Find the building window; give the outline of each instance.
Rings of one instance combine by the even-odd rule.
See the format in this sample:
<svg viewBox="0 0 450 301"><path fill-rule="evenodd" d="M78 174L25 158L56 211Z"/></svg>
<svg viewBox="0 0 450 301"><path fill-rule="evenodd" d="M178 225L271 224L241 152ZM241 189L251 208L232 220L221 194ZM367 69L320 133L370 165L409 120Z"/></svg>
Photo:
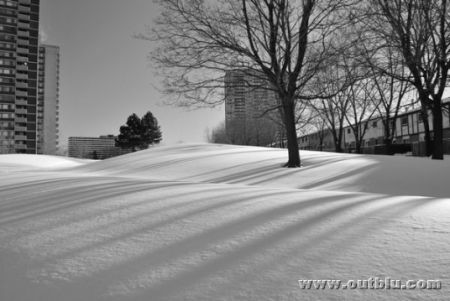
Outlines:
<svg viewBox="0 0 450 301"><path fill-rule="evenodd" d="M374 121L372 125L373 128L377 128L377 121Z"/></svg>
<svg viewBox="0 0 450 301"><path fill-rule="evenodd" d="M408 126L408 116L404 116L406 117L402 117L401 120L401 125L404 126Z"/></svg>

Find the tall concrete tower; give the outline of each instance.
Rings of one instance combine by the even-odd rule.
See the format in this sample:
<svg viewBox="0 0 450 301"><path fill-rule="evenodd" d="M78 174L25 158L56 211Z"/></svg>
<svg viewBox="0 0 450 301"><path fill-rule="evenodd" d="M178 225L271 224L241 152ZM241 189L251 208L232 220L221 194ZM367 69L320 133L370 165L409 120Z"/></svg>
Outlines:
<svg viewBox="0 0 450 301"><path fill-rule="evenodd" d="M235 144L260 145L266 145L277 139L274 137L280 133L280 127L276 121L280 121L277 108L279 103L278 98L275 92L271 87L270 83L262 72L245 68L232 70L226 72L224 80L225 94L225 129L230 143Z"/></svg>
<svg viewBox="0 0 450 301"><path fill-rule="evenodd" d="M59 130L59 63L60 51L58 46L48 45L40 45L39 50L38 86L37 122L37 153L43 154L54 155L56 154L58 146Z"/></svg>

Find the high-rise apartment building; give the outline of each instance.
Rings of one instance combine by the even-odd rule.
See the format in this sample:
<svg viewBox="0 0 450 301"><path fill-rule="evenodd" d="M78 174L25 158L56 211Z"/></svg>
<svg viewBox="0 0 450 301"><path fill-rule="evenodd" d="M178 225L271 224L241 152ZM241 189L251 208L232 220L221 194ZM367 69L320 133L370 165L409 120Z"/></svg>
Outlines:
<svg viewBox="0 0 450 301"><path fill-rule="evenodd" d="M279 138L274 138L275 135L279 134L280 128L276 121L279 120L277 108L278 102L278 98L267 79L262 72L245 68L242 69L237 69L226 72L225 77L225 125L226 131L231 143L257 145L266 145Z"/></svg>
<svg viewBox="0 0 450 301"><path fill-rule="evenodd" d="M0 153L36 153L37 149L36 142L37 126L36 128L37 94L38 48L39 20L39 0L0 0Z"/></svg>
<svg viewBox="0 0 450 301"><path fill-rule="evenodd" d="M260 117L266 111L277 106L277 97L275 91L272 90L268 81L262 73L258 71L247 69L239 69L226 72L225 79L225 103L226 121L237 120L247 120Z"/></svg>
<svg viewBox="0 0 450 301"><path fill-rule="evenodd" d="M56 154L58 146L59 116L59 47L51 45L40 45L39 49L38 82L37 115L37 153L52 155Z"/></svg>

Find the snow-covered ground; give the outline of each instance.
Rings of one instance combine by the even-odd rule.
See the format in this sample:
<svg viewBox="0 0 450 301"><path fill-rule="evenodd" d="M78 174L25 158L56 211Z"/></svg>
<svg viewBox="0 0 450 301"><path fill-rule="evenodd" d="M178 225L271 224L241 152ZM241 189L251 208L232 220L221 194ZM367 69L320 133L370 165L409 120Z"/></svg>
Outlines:
<svg viewBox="0 0 450 301"><path fill-rule="evenodd" d="M353 155L302 151L303 168L297 169L280 168L287 156L286 150L205 144L194 144L155 148L103 161L85 161L58 157L23 155L0 155L0 300L318 300L448 300L450 292L450 160L438 162L423 158ZM443 284L441 290L327 289L300 289L298 279L362 280L374 277L404 280L439 279Z"/></svg>

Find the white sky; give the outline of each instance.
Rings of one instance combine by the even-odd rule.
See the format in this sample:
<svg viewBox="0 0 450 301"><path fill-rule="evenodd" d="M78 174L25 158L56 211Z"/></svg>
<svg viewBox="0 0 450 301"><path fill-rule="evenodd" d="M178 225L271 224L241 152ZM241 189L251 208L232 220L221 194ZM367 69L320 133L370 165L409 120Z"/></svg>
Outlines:
<svg viewBox="0 0 450 301"><path fill-rule="evenodd" d="M151 26L153 18L158 14L155 4L150 0L41 0L41 34L45 43L60 46L61 55L60 68L60 145L66 145L68 136L95 136L107 134L118 134L120 127L132 112L141 116L149 109L157 117L162 129L164 144L172 144L180 141L189 142L204 141L206 128L212 128L224 120L224 107L188 111L181 108L161 104L163 97L154 87L160 80L153 75L154 71L147 57L153 45L149 42L133 38L133 34L144 32L147 25Z"/></svg>

